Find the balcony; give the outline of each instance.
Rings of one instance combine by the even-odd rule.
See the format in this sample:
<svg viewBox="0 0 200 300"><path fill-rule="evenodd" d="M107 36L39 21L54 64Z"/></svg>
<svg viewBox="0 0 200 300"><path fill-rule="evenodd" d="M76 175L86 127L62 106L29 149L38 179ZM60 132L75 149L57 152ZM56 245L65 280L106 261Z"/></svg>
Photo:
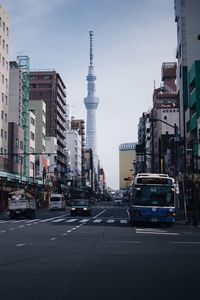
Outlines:
<svg viewBox="0 0 200 300"><path fill-rule="evenodd" d="M197 91L195 88L190 95L189 98L189 106L191 107L196 103L197 99Z"/></svg>
<svg viewBox="0 0 200 300"><path fill-rule="evenodd" d="M197 117L196 113L194 114L193 115L190 120L190 131L192 131L196 129L197 127Z"/></svg>

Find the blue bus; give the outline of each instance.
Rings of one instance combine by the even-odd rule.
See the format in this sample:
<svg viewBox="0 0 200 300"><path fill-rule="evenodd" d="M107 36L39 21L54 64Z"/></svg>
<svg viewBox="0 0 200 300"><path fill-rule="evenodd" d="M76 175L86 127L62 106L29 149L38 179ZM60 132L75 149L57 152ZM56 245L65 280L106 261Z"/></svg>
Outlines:
<svg viewBox="0 0 200 300"><path fill-rule="evenodd" d="M136 176L132 185L131 191L131 195L130 206L128 210L131 224L135 225L139 223L160 223L165 224L170 226L175 223L176 219L176 205L178 190L178 186L173 178L165 174L138 173Z"/></svg>

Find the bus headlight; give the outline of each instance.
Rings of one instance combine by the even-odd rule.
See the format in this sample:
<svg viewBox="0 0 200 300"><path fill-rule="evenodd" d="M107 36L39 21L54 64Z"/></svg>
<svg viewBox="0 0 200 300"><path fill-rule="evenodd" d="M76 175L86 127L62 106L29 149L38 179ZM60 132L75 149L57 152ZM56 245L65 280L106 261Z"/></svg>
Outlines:
<svg viewBox="0 0 200 300"><path fill-rule="evenodd" d="M174 212L169 212L168 215L170 217L174 217L175 218L176 217L176 213Z"/></svg>

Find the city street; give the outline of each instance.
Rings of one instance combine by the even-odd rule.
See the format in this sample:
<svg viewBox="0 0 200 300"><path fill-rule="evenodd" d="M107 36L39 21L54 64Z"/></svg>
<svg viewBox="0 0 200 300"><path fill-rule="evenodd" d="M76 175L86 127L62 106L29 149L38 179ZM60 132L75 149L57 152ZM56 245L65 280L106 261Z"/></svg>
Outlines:
<svg viewBox="0 0 200 300"><path fill-rule="evenodd" d="M170 228L166 227L131 227L128 221L127 206L115 207L112 202L102 202L95 205L91 217L71 217L68 209L64 211L50 211L46 209L39 209L35 220L22 219L10 220L8 215L0 215L0 291L2 300L19 299L61 299L65 300L78 299L162 299L199 299L200 247L200 229L177 224Z"/></svg>

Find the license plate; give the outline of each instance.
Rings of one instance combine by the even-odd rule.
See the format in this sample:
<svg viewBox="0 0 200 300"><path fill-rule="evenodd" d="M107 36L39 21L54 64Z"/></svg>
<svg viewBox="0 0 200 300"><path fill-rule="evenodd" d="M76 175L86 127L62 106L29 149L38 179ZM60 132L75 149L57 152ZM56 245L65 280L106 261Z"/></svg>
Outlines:
<svg viewBox="0 0 200 300"><path fill-rule="evenodd" d="M151 218L151 222L158 222L158 219L156 218Z"/></svg>

